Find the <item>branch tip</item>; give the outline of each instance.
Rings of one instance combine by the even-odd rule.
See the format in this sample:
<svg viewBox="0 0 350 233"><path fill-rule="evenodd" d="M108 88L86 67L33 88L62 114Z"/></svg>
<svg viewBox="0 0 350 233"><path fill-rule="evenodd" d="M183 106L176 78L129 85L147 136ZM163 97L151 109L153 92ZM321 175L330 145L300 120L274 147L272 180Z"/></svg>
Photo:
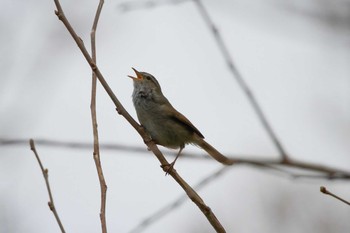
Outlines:
<svg viewBox="0 0 350 233"><path fill-rule="evenodd" d="M44 168L41 161L39 156L35 148L34 141L35 140L31 139L29 140L31 149L33 152L36 158L42 172L46 184L47 192L48 190L49 200L48 205L54 216L60 228L62 233L66 233L65 232L64 228L60 220L57 212L55 208L53 199L49 182L48 175L48 169L44 169Z"/></svg>
<svg viewBox="0 0 350 233"><path fill-rule="evenodd" d="M320 189L321 192L327 195L329 195L348 205L350 205L350 202L344 199L333 193L329 191L323 186L321 186Z"/></svg>
<svg viewBox="0 0 350 233"><path fill-rule="evenodd" d="M30 148L32 151L35 149L34 140L32 139L29 140Z"/></svg>

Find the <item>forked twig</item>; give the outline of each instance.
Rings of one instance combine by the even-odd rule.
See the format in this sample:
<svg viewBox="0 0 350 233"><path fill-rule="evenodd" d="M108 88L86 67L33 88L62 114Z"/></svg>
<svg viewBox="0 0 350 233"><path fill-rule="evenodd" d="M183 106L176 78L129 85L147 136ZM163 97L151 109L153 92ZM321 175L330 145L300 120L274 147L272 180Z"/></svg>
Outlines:
<svg viewBox="0 0 350 233"><path fill-rule="evenodd" d="M320 192L325 193L323 194L329 195L343 202L343 203L347 203L345 204L350 205L350 202L349 202L342 198L334 194L328 190L327 191L326 187L322 186L320 188Z"/></svg>
<svg viewBox="0 0 350 233"><path fill-rule="evenodd" d="M94 147L93 152L93 156L95 163L98 175L100 186L101 198L100 215L101 227L103 233L107 233L107 227L105 214L106 210L106 203L107 187L104 176L100 158L99 142L98 135L98 129L96 109L96 92L97 80L96 76L94 72L92 72L92 79L91 100L91 104L90 106L92 122L93 134L93 143ZM99 19L100 15L104 2L103 0L100 0L97 8L93 24L91 31L91 42L92 60L96 65L96 32Z"/></svg>
<svg viewBox="0 0 350 233"><path fill-rule="evenodd" d="M30 139L29 144L30 144L30 148L33 152L37 160L43 175L46 185L49 197L49 200L48 205L50 209L53 213L58 224L62 233L65 233L65 231L57 212L56 207L55 207L53 198L49 182L48 173L48 169L44 168L35 147L34 140L32 139Z"/></svg>
<svg viewBox="0 0 350 233"><path fill-rule="evenodd" d="M159 161L164 168L169 167L169 164L154 142L151 140L144 130L131 116L125 109L113 92L104 78L102 74L96 64L92 59L90 55L86 49L83 42L80 37L76 34L74 30L65 16L61 6L58 0L54 0L57 10L54 12L66 27L89 64L92 70L96 75L101 84L104 88L112 100L115 105L118 112L120 114L131 124L140 135L143 139L145 143L148 147L156 156ZM172 169L170 173L169 173L184 190L191 200L199 207L202 212L206 217L212 226L216 231L221 233L226 232L225 230L210 208L208 207L200 197L178 174L175 169Z"/></svg>

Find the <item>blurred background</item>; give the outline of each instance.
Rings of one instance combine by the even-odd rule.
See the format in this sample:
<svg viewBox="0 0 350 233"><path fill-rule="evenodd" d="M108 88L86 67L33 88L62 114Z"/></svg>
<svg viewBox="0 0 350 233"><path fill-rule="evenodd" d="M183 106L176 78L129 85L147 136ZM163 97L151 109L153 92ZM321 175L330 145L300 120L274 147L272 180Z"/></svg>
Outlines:
<svg viewBox="0 0 350 233"><path fill-rule="evenodd" d="M350 0L291 0L287 1L267 0L240 1L236 0L202 0L228 48L238 69L253 92L277 135L292 158L349 170L350 131ZM225 154L236 154L259 158L278 158L278 153L253 110L249 102L230 72L212 34L193 1L156 1L153 5L143 1L105 1L97 32L97 63L105 78L128 111L136 118L131 99L132 81L126 76L132 74L131 67L151 73L157 78L170 102L199 128L209 143ZM0 4L0 69L0 140L33 138L59 141L93 143L90 111L91 70L63 25L54 14L55 2L32 0L20 1L2 0ZM318 191L322 184L346 199L350 200L350 187L348 181L329 181L321 179L294 179L248 166L234 166L214 181L200 190L199 194L212 209L228 232L247 233L255 232L272 233L276 232L343 233L350 230L350 210L348 206ZM144 219L182 195L183 191L169 176L165 176L153 154L147 151L140 136L115 110L114 104L98 84L97 105L100 143L111 143L144 148L145 152L101 150L101 159L107 185L107 224L109 232L129 232ZM60 232L57 224L47 205L48 197L42 173L28 144L0 145L0 233ZM91 150L37 145L37 150L48 171L56 207L67 232L100 232L99 210L100 200L100 188ZM188 199L184 204L158 220L142 232L214 232L201 211ZM69 21L88 47L90 43L90 31L98 1L77 0L71 1L62 0L61 4ZM192 186L223 166L212 160L187 159L184 155L176 164L177 171ZM186 146L185 153L201 153L199 148ZM170 161L169 150L160 147Z"/></svg>

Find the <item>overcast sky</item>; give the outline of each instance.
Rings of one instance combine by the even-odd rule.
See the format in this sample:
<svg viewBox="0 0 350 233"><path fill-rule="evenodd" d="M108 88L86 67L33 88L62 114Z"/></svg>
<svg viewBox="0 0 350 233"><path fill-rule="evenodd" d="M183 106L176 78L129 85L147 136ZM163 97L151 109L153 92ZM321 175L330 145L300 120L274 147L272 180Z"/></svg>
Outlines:
<svg viewBox="0 0 350 233"><path fill-rule="evenodd" d="M349 170L350 132L350 14L349 1L289 1L285 4L278 1L231 1L203 1L229 49L236 65L257 99L276 133L289 154L294 158ZM259 121L246 97L229 71L212 35L201 18L197 8L191 2L123 12L120 7L121 1L105 1L97 34L97 62L105 78L127 110L136 118L131 99L132 81L126 76L134 73L130 67L153 74L159 81L164 93L175 108L184 114L204 135L209 143L225 154L243 154L249 156L275 158L278 153ZM90 107L91 70L62 23L56 19L54 1L19 1L3 0L0 4L0 68L0 138L5 139L48 139L72 142L92 142ZM319 193L319 186L326 186L349 200L350 189L347 182L318 180L292 180L282 176L248 167L234 167L199 192L229 232L247 233L256 232L268 233L279 232L343 233L350 228L348 206ZM101 159L108 187L107 220L109 232L129 232L143 219L182 195L183 191L170 177L165 176L153 154L102 150ZM58 227L47 206L48 197L39 167L28 146L0 146L0 232L59 232ZM92 151L40 146L37 149L49 174L56 205L67 232L99 232L99 188ZM132 127L118 114L106 93L98 85L97 108L100 142L145 147L142 140ZM212 232L212 228L196 206L190 200L163 218L143 232ZM88 47L89 35L97 1L62 1L62 6L70 22ZM176 164L177 171L192 185L223 166L212 160L190 160L183 156ZM188 145L185 152L201 153L201 149ZM166 155L169 150L159 147Z"/></svg>

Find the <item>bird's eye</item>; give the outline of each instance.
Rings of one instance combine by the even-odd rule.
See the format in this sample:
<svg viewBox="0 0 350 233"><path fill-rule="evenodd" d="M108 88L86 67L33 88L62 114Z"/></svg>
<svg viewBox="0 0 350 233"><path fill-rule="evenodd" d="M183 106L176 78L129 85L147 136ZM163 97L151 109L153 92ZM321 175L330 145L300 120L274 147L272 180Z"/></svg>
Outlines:
<svg viewBox="0 0 350 233"><path fill-rule="evenodd" d="M150 80L152 79L148 76L146 76L147 81L148 80Z"/></svg>

